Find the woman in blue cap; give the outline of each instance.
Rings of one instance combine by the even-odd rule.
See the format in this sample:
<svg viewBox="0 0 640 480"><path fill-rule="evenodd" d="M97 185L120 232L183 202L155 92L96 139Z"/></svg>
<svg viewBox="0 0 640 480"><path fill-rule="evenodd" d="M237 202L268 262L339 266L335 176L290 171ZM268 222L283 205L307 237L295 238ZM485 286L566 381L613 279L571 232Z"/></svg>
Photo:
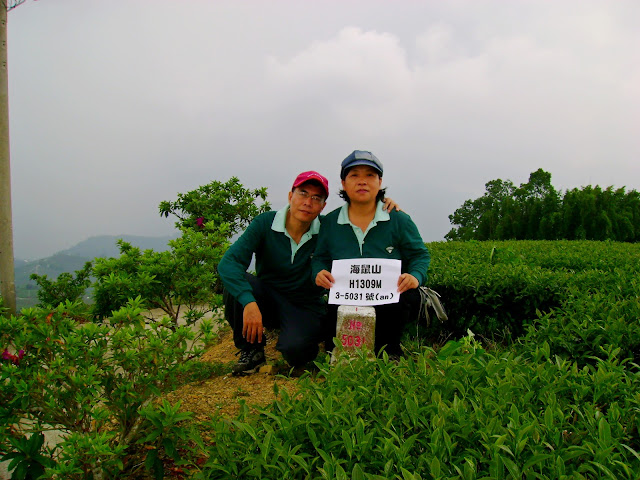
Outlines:
<svg viewBox="0 0 640 480"><path fill-rule="evenodd" d="M430 255L415 224L407 214L401 211L386 212L381 201L385 194L382 184L383 166L379 159L369 151L355 150L342 161L340 177L342 185L340 195L346 202L343 206L329 213L323 220L312 262L312 274L317 286L330 289L335 282L330 270L333 260L360 258L380 258L401 260L401 272L397 284L400 295L399 303L376 306L376 353L385 345L387 353L392 356L402 356L400 340L412 306L420 304L418 287L425 284L430 260ZM330 318L334 323L338 307L334 305L330 312Z"/></svg>

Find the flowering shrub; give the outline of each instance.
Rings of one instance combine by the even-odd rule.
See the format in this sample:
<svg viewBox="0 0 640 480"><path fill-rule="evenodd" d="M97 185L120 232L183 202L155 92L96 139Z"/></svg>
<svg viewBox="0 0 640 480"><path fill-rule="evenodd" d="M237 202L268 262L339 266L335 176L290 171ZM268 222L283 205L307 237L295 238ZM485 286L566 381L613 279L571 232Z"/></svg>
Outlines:
<svg viewBox="0 0 640 480"><path fill-rule="evenodd" d="M176 202L161 202L160 212L162 216L176 215L183 236L170 242L170 252L141 251L128 243L119 240L120 256L116 258L98 258L73 275L66 273L51 281L44 276L34 276L40 287L38 308L23 310L20 316L7 318L0 302L0 458L11 459L17 478L28 472L45 472L47 478L74 479L94 479L113 478L126 472L135 476L144 466L159 479L163 474L163 455L178 465L185 464L179 453L187 449L198 436L181 425L190 416L165 403L158 407L153 402L164 393L193 377L201 378L212 372L196 360L213 337L213 321L205 319L205 313L220 306L222 286L217 273L217 266L233 235L246 226L254 216L269 208L265 189L247 190L234 178L225 183L215 182L179 196ZM92 309L78 300L89 284L91 276L95 277ZM56 429L61 435L61 441L52 447L46 446L41 432ZM158 308L168 315L158 320L142 313Z"/></svg>
<svg viewBox="0 0 640 480"><path fill-rule="evenodd" d="M239 181L238 177L233 177L226 182L215 181L186 193L179 193L176 201L162 201L159 206L160 215L166 217L170 215L177 217L176 227L199 229L209 222L218 226L224 224L228 224L228 234L227 239L240 232L247 226L254 217L261 213L269 210L270 206L267 200L267 188L253 189L246 189ZM257 204L259 198L263 203Z"/></svg>
<svg viewBox="0 0 640 480"><path fill-rule="evenodd" d="M0 369L0 457L15 451L11 440L53 429L60 431L62 441L54 447L49 458L57 465L47 468L48 475L66 479L85 478L112 478L119 472L133 469L125 460L142 448L137 442L149 434L149 407L158 396L185 381L194 370L192 360L202 353L204 345L213 339L213 322L205 319L197 330L184 326L175 326L169 317L151 322L144 318L141 298L130 300L101 323L94 323L87 318L82 304L68 302L52 309L25 309L19 317L0 317L0 345L4 346Z"/></svg>
<svg viewBox="0 0 640 480"><path fill-rule="evenodd" d="M142 251L126 242L119 240L120 256L116 258L97 258L92 272L96 280L94 286L94 314L103 319L131 299L139 295L148 309L161 309L177 324L181 308L191 312L185 317L188 323L194 323L205 313L221 306L222 284L217 272L217 266L229 245L231 237L242 230L256 215L269 209L269 203L265 201L267 193L265 188L252 190L244 188L235 176L225 183L215 181L184 194L180 193L176 201L162 201L159 206L160 215L166 217L170 215L177 217L176 227L182 231L181 237L170 242L170 251L158 252L151 250Z"/></svg>
<svg viewBox="0 0 640 480"><path fill-rule="evenodd" d="M2 354L2 360L6 360L11 362L16 365L19 365L20 360L23 358L24 354L24 350L20 349L17 354L11 354L8 349L5 348L5 349Z"/></svg>

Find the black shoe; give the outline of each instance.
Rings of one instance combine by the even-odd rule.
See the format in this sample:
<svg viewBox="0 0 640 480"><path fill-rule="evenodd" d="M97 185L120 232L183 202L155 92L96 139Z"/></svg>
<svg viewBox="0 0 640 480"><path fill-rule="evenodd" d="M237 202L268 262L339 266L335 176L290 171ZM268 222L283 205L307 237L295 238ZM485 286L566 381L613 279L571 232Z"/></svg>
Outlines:
<svg viewBox="0 0 640 480"><path fill-rule="evenodd" d="M266 361L264 351L263 349L250 348L245 350L240 351L240 358L236 365L233 366L232 370L232 374L235 375L254 373L257 367L265 363Z"/></svg>

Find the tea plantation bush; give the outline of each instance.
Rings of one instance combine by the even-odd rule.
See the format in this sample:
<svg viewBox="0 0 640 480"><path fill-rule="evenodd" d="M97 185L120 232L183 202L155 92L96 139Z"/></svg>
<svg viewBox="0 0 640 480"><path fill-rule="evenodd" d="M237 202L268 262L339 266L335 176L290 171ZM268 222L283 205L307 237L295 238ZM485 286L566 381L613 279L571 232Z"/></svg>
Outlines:
<svg viewBox="0 0 640 480"><path fill-rule="evenodd" d="M585 241L523 241L471 242L434 242L428 244L433 259L429 275L429 286L442 295L450 317L450 323L435 326L432 333L443 327L459 337L469 329L485 336L521 335L542 316L559 310L561 317L570 316L574 305L593 312L596 318L589 322L590 328L599 329L603 327L603 315L607 315L608 307L622 302L627 306L616 309L616 315L634 331L636 326L632 320L637 318L637 282L632 281L640 271L640 244ZM640 338L632 332L624 351L628 356L640 343Z"/></svg>
<svg viewBox="0 0 640 480"><path fill-rule="evenodd" d="M383 359L374 364L363 360L335 368L321 364L322 382L305 380L294 401L285 391L281 399L255 419L247 416L228 422L219 419L211 424L216 441L208 450L209 460L194 478L365 479L633 479L640 470L638 425L640 420L640 378L611 352L609 358L589 367L579 368L576 363L551 356L547 344L525 353L510 351L487 352L471 337L449 343L438 353L428 348L397 365Z"/></svg>
<svg viewBox="0 0 640 480"><path fill-rule="evenodd" d="M638 279L640 249L638 245L591 242L457 242L428 244L434 261L429 284L443 296L452 324L433 324L432 333L443 327L458 331L458 338L435 350L424 347L396 366L383 360L330 367L321 363L321 382L307 380L293 399L285 392L282 399L256 417L246 416L228 422L220 419L211 424L217 442L208 449L209 460L195 478L315 478L422 479L633 479L640 470L640 372L633 360L640 344L640 294ZM475 334L459 335L468 329L485 336L506 331L523 334L508 346L494 345L489 351L475 340Z"/></svg>

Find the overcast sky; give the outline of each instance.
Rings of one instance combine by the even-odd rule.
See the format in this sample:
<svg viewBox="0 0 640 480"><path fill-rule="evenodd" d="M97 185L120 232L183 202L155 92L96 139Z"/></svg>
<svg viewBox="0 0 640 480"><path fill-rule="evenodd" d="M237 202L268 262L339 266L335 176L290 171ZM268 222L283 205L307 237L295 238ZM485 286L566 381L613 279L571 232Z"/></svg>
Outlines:
<svg viewBox="0 0 640 480"><path fill-rule="evenodd" d="M26 260L47 256L98 234L166 235L173 232L174 220L160 218L157 204L215 180L225 181L236 175L247 188L267 187L273 208L282 208L296 173L314 168L329 178L332 191L325 213L341 205L338 197L340 161L354 149L372 150L384 164L387 191L415 221L425 241L441 240L451 227L448 216L466 200L482 196L486 181L499 178L521 184L539 167L551 173L554 187L563 190L592 184L640 190L640 1L518 1L232 0L30 0L9 13L8 28L12 189L15 256Z"/></svg>

